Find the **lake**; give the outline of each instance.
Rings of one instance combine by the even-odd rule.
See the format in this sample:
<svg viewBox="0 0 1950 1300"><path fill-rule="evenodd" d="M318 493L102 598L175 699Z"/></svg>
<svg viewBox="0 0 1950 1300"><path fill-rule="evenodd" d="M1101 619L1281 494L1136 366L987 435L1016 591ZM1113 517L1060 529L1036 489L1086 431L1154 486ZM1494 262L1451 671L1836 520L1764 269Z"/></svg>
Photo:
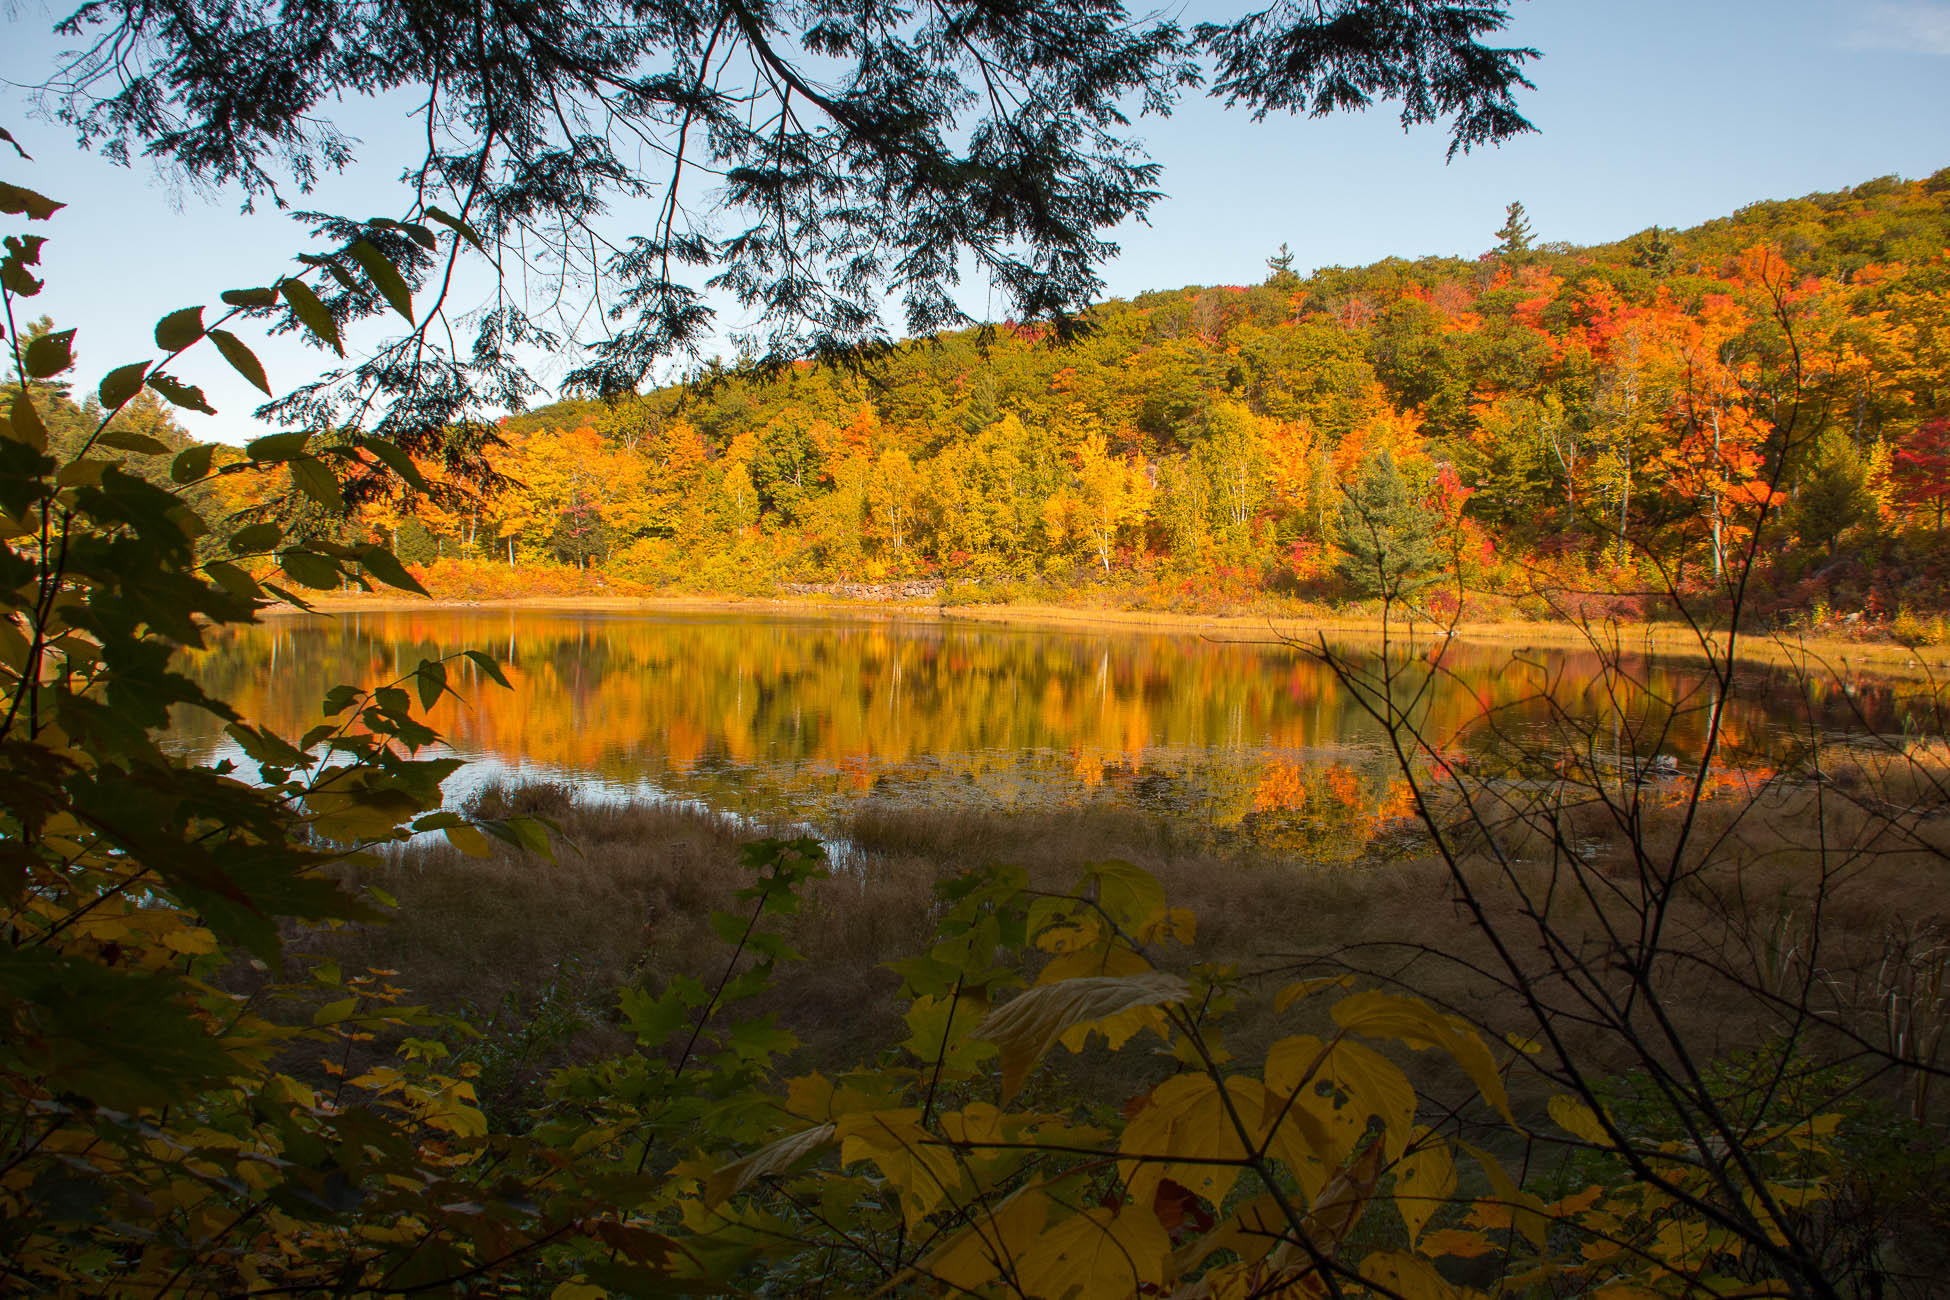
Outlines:
<svg viewBox="0 0 1950 1300"><path fill-rule="evenodd" d="M758 820L832 826L865 804L917 804L1040 810L1098 803L1136 808L1203 831L1273 838L1299 852L1351 846L1407 809L1383 730L1331 669L1298 647L1169 633L1030 630L969 621L775 615L431 609L425 611L273 616L259 626L230 630L188 662L193 673L252 720L292 739L320 720L319 698L339 682L372 687L411 672L418 661L478 648L504 662L513 689L502 691L464 661L449 670L462 699L441 701L429 719L470 767L449 783L457 798L482 781L541 778L573 782L596 797L683 800ZM1425 687L1414 717L1455 762L1502 762L1513 746L1551 752L1584 744L1613 755L1695 755L1713 699L1697 664L1626 655L1627 690L1608 693L1597 653L1457 642L1422 645L1396 662L1406 692ZM1810 734L1900 728L1903 700L1888 685L1819 686L1806 696L1786 669L1746 668L1725 711L1732 762L1763 767ZM186 719L176 740L199 755L238 754L211 719ZM1546 691L1592 735L1579 743L1560 734ZM1372 665L1374 646L1347 649Z"/></svg>

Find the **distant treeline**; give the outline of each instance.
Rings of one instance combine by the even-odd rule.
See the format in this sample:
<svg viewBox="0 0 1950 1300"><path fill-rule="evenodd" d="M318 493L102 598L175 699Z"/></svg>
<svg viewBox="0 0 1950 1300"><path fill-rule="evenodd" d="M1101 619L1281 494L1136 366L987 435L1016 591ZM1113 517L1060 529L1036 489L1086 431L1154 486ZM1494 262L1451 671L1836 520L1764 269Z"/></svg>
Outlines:
<svg viewBox="0 0 1950 1300"><path fill-rule="evenodd" d="M1672 582L1701 588L1746 552L1761 505L1775 521L1759 537L1766 600L1804 607L1812 594L1881 617L1950 605L1942 536L1950 471L1950 168L1920 182L1885 178L1843 192L1758 204L1688 231L1655 229L1595 248L1534 241L1519 207L1483 257L1398 260L1300 275L1283 249L1260 284L1156 292L1094 308L1086 340L1066 347L1008 325L912 345L858 375L811 368L764 380L723 367L704 384L657 390L616 405L564 402L508 419L490 462L507 480L499 489L365 504L346 528L394 540L408 560L588 569L615 586L752 592L791 582L928 577L970 582L1100 583L1190 594L1288 592L1327 600L1376 594L1374 544L1396 553L1406 590L1459 566L1468 587L1511 590L1544 575L1564 587L1623 595ZM238 478L238 508L264 504L279 488Z"/></svg>

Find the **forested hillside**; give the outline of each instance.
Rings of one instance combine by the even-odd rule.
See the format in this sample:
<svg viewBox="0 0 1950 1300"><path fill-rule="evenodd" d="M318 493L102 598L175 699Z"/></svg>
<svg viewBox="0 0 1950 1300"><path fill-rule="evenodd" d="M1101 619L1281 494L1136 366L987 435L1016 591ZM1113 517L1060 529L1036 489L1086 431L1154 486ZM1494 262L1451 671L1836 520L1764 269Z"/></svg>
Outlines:
<svg viewBox="0 0 1950 1300"><path fill-rule="evenodd" d="M1587 249L1536 240L1519 208L1486 254L1294 272L1305 250L1274 255L1262 284L1162 291L1093 308L1086 341L1064 347L1012 326L910 346L859 375L805 367L769 379L718 367L703 386L668 387L620 404L560 403L506 420L492 462L507 483L477 496L445 491L428 463L434 496L364 505L352 528L391 539L454 595L596 582L622 590L766 591L791 583L930 578L1056 598L1095 586L1138 604L1208 606L1269 595L1333 602L1396 591L1452 603L1457 572L1467 600L1490 612L1540 611L1539 584L1624 614L1656 612L1641 594L1668 584L1704 591L1748 545L1764 504L1758 609L1864 611L1873 622L1950 606L1943 531L1950 475L1950 169L1918 182L1885 177L1844 192L1758 204L1688 231L1655 230ZM240 509L271 495L237 481Z"/></svg>

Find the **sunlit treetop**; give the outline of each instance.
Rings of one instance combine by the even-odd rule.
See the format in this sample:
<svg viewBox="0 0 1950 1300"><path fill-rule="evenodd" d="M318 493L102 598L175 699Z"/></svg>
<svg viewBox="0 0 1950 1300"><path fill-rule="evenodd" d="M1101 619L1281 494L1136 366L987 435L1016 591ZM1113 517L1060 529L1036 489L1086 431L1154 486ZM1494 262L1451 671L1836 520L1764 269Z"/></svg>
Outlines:
<svg viewBox="0 0 1950 1300"><path fill-rule="evenodd" d="M1445 122L1452 153L1530 130L1513 99L1535 50L1495 46L1513 0L1339 0L1283 4L1190 29L1107 0L787 0L428 0L424 3L95 0L58 25L77 45L40 90L85 144L123 162L143 157L197 185L238 187L247 201L286 204L353 159L356 143L337 123L344 103L406 91L417 103L399 225L302 213L344 275L323 297L341 321L386 310L347 257L359 240L385 253L425 304L411 336L283 401L274 413L289 423L363 422L411 444L432 428L464 422L479 404L516 405L534 389L514 353L557 346L513 283L596 296L607 322L566 381L570 390L606 396L637 387L658 361L696 362L716 322L706 293L726 294L760 325L742 349L759 366L870 355L891 342L881 304L898 301L901 331L918 337L969 322L952 295L965 275L992 283L995 306L1018 320L1050 321L1060 337L1100 289L1109 230L1161 198L1159 169L1132 138L1133 121L1200 89L1252 113L1345 111L1398 100L1404 125ZM448 316L448 266L469 251L494 260L501 288L455 348L428 323Z"/></svg>

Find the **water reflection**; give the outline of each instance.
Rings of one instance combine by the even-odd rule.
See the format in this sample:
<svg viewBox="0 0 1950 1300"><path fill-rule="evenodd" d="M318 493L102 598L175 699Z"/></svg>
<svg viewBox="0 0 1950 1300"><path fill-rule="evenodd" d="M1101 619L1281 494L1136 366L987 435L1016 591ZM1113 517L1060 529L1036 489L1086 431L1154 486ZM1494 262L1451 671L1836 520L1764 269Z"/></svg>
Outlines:
<svg viewBox="0 0 1950 1300"><path fill-rule="evenodd" d="M251 719L290 737L317 722L322 694L339 682L373 685L411 672L417 661L479 648L505 661L513 690L498 690L465 660L449 669L465 702L441 701L429 720L483 776L549 774L632 794L698 801L726 812L827 822L858 801L1037 809L1098 801L1144 808L1200 827L1282 838L1291 849L1320 853L1357 844L1407 806L1381 731L1348 684L1299 649L1174 635L1055 633L951 622L436 610L282 618L227 633L189 669ZM1563 744L1544 687L1572 717L1589 720L1623 753L1634 723L1654 719L1663 737L1636 746L1684 756L1696 748L1714 697L1700 671L1681 662L1626 660L1630 690L1608 685L1598 655L1455 643L1440 651L1441 673L1429 681L1433 647L1396 666L1406 690L1422 689L1414 717L1458 761L1501 762L1511 747ZM1801 690L1782 670L1754 669L1726 704L1726 731L1741 761L1762 761L1807 730ZM1828 686L1809 697L1818 726L1891 725L1897 703L1874 686L1849 695ZM213 754L227 742L212 722L189 719L179 737L192 750Z"/></svg>

